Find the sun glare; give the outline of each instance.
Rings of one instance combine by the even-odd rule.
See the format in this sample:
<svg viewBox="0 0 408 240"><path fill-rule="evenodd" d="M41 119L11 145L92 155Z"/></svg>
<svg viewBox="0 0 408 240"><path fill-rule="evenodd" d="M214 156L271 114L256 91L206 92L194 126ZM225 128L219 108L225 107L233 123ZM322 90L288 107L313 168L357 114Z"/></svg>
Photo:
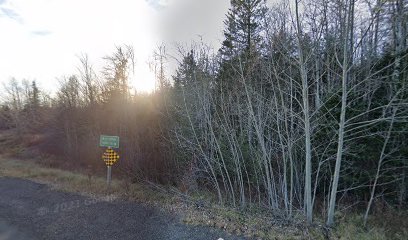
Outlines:
<svg viewBox="0 0 408 240"><path fill-rule="evenodd" d="M150 70L147 64L143 65L139 65L135 67L134 76L132 77L131 84L134 89L138 92L149 93L153 92L155 88L155 80L154 73L150 71Z"/></svg>

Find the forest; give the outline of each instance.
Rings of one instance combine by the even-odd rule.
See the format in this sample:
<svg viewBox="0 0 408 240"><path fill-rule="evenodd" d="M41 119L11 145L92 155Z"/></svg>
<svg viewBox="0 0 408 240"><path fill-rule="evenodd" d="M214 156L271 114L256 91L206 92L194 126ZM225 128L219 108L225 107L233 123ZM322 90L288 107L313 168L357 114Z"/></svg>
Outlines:
<svg viewBox="0 0 408 240"><path fill-rule="evenodd" d="M78 58L78 70L71 75L59 78L59 89L53 94L48 94L38 87L35 80L12 79L4 85L0 110L0 129L14 135L16 143L24 143L26 154L34 154L49 158L53 165L71 169L91 169L93 174L104 175L105 167L100 157L103 151L98 145L100 134L120 136L120 160L115 167L117 176L132 182L146 181L173 186L187 194L200 190L211 193L218 204L244 209L255 205L285 219L303 217L308 224L319 218L328 226L336 226L336 212L355 208L366 225L372 215L387 208L406 210L408 187L408 0L315 0L293 1L279 0L271 7L263 0L231 0L231 6L225 16L222 45L218 50L201 41L175 45L164 43L156 49L152 66L156 79L156 89L150 93L140 93L130 89L129 78L135 65L134 49L129 44L117 45L116 50L102 60L105 64L102 70L96 70L85 53ZM168 67L168 48L175 48L178 53L178 65L173 74Z"/></svg>

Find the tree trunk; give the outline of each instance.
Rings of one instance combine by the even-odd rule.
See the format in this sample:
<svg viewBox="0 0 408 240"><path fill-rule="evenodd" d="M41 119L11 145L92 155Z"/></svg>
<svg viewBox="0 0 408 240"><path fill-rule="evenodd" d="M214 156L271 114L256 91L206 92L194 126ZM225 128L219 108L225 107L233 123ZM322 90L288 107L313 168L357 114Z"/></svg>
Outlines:
<svg viewBox="0 0 408 240"><path fill-rule="evenodd" d="M298 0L295 1L296 13L297 35L297 40L299 55L299 60L300 70L302 85L302 92L303 106L304 120L305 142L305 161L306 159L305 168L305 206L307 222L312 224L312 200L311 177L311 130L310 123L309 100L308 82L307 75L306 64L303 50L301 44L301 40L302 34L298 8Z"/></svg>
<svg viewBox="0 0 408 240"><path fill-rule="evenodd" d="M382 149L380 155L379 159L375 178L371 192L370 198L367 207L364 217L364 226L366 226L369 212L373 201L378 180L380 176L380 172L383 161L385 158L385 151L390 138L393 127L394 122L397 109L398 108L394 108L390 125L388 129L387 135L384 141Z"/></svg>
<svg viewBox="0 0 408 240"><path fill-rule="evenodd" d="M330 196L328 214L326 225L331 226L334 224L334 215L335 211L336 199L338 184L340 176L340 171L342 158L344 138L347 101L347 84L349 72L349 48L348 44L350 41L348 40L349 34L354 29L349 30L350 22L353 17L352 11L353 11L354 0L351 0L350 4L348 7L349 9L345 17L345 27L343 47L343 52L342 75L342 95L341 106L340 119L338 133L338 145L336 157L335 170L333 177L333 182L331 191Z"/></svg>

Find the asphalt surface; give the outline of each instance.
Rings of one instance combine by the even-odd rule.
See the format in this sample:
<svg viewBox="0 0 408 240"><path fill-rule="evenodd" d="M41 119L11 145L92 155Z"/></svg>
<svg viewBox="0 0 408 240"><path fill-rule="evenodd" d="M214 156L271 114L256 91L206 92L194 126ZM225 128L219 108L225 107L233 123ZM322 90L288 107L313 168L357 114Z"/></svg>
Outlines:
<svg viewBox="0 0 408 240"><path fill-rule="evenodd" d="M108 239L157 240L166 239L194 239L198 240L239 239L243 239L209 227L198 227L182 224L179 218L154 208L135 203L120 201L102 201L70 193L61 192L50 189L47 185L41 184L26 180L11 178L0 178L0 240L20 240L67 239L95 239L99 240Z"/></svg>

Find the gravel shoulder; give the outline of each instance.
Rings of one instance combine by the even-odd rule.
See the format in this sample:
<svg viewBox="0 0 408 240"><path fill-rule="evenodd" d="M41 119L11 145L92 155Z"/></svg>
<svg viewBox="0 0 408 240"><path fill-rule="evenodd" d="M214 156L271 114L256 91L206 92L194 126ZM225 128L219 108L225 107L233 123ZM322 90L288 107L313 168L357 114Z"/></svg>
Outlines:
<svg viewBox="0 0 408 240"><path fill-rule="evenodd" d="M103 200L86 197L76 194L57 191L50 188L46 185L22 179L5 177L0 177L0 240L55 239L133 239L153 240L168 239L189 239L206 240L223 238L224 239L245 239L236 236L232 236L220 230L199 226L192 226L181 223L179 217L171 215L153 207L149 207L138 203L115 200L110 202L109 198Z"/></svg>

